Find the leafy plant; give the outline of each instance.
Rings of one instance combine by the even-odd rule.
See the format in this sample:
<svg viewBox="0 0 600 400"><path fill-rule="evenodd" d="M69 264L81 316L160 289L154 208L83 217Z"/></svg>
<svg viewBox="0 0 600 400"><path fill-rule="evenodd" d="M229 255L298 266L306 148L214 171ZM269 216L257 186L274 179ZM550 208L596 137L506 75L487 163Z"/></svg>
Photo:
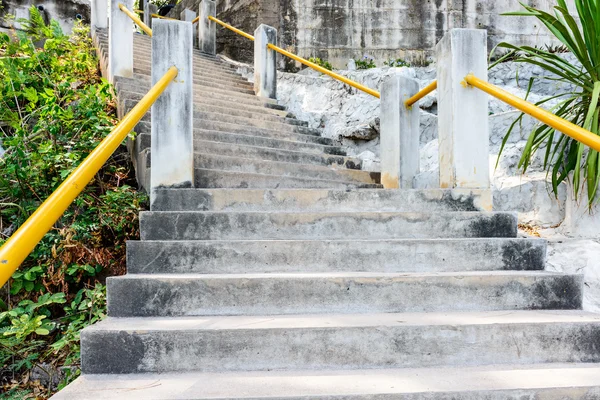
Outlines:
<svg viewBox="0 0 600 400"><path fill-rule="evenodd" d="M123 274L125 270L125 240L138 238L138 212L147 202L146 196L135 190L135 181L127 151L123 146L100 171L13 276L0 298L0 398L46 398L57 388L40 386L29 378L29 371L34 367L65 371L63 386L78 375L79 355L79 332L86 326L102 319L106 312L105 287L103 281L106 276ZM27 32L12 32L15 40L0 32L0 141L5 152L0 160L0 246L17 229L100 142L116 123L115 102L110 85L100 77L95 50L89 37L89 30L81 26L76 26L71 36L64 35L55 21L46 26L36 7L31 7L29 20L20 22Z"/></svg>
<svg viewBox="0 0 600 400"><path fill-rule="evenodd" d="M549 30L573 55L577 62L571 62L561 54L561 47L543 49L527 46L515 46L508 43L502 43L496 46L510 51L496 62L511 59L515 62L531 64L540 67L554 75L553 77L540 78L568 84L575 89L543 99L536 105L544 105L552 101L557 103L549 110L557 115L596 134L599 134L600 58L600 3L596 0L574 0L580 23L572 16L564 0L558 0L552 14L521 3L524 10L503 15L534 17L546 26ZM553 192L557 195L559 185L572 175L575 197L586 185L589 205L593 204L600 181L600 164L599 153L543 124L536 127L531 133L519 163L519 167L527 171L534 152L544 150L544 167L551 176ZM514 122L505 136L501 152L513 129L523 119L522 115ZM529 82L528 93L531 89L535 78Z"/></svg>
<svg viewBox="0 0 600 400"><path fill-rule="evenodd" d="M307 60L313 63L330 71L334 68L332 66L329 62L318 57L312 57Z"/></svg>
<svg viewBox="0 0 600 400"><path fill-rule="evenodd" d="M384 61L384 65L386 66L399 68L400 67L410 67L410 64L404 60L400 58L396 59L391 59L387 61Z"/></svg>
<svg viewBox="0 0 600 400"><path fill-rule="evenodd" d="M358 70L364 70L374 68L376 68L375 62L373 57L366 55L361 59L355 59L355 63L357 71Z"/></svg>

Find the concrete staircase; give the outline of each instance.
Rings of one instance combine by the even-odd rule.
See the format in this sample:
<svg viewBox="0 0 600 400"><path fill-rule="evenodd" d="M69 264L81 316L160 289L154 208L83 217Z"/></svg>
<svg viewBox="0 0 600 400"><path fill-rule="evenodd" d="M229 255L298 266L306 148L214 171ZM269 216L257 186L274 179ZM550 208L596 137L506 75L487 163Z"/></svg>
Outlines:
<svg viewBox="0 0 600 400"><path fill-rule="evenodd" d="M108 279L109 318L81 333L83 376L54 398L59 399L411 399L600 399L600 316L581 311L583 285L581 276L545 272L545 241L517 237L517 215L479 211L477 193L467 194L443 190L379 190L378 176L361 170L360 161L345 156L344 150L286 114L282 106L253 96L252 87L217 59L196 52L195 101L196 189L160 189L152 210L141 214L141 241L128 243L128 275ZM117 83L120 105L125 111L149 89L149 39L136 35L136 76ZM147 179L150 162L148 124L142 122L135 150L141 180ZM106 55L105 34L99 32L100 50Z"/></svg>

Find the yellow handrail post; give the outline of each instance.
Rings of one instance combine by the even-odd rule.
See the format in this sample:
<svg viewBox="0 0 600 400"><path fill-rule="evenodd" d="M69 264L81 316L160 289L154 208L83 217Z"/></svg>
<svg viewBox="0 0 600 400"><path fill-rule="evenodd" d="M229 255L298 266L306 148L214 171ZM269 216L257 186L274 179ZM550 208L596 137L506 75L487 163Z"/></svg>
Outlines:
<svg viewBox="0 0 600 400"><path fill-rule="evenodd" d="M110 133L43 203L21 226L0 249L0 287L4 285L41 240L101 168L168 86L178 76L178 70L173 66Z"/></svg>
<svg viewBox="0 0 600 400"><path fill-rule="evenodd" d="M485 92L490 95L514 107L518 110L535 118L545 124L555 129L597 151L600 151L600 137L589 131L557 116L550 112L529 102L511 94L510 93L471 74L465 77L466 83Z"/></svg>
<svg viewBox="0 0 600 400"><path fill-rule="evenodd" d="M132 12L127 9L123 4L119 4L119 9L123 12L139 26L147 35L151 37L152 35L152 30L143 22L142 22L140 18Z"/></svg>

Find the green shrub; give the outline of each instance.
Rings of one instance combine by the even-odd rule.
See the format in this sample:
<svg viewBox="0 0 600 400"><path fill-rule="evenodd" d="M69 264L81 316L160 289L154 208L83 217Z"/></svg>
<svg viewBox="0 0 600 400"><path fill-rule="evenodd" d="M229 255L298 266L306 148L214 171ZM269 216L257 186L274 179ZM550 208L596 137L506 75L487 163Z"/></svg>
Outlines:
<svg viewBox="0 0 600 400"><path fill-rule="evenodd" d="M138 238L138 211L146 202L146 196L133 189L135 183L127 150L120 148L40 243L0 293L0 391L0 398L25 398L30 395L45 399L51 392L28 379L28 372L33 366L46 364L71 370L62 386L77 376L79 361L79 333L82 328L104 317L106 304L103 281L106 276L122 274L125 270L125 240ZM8 34L0 33L0 136L5 152L0 161L0 246L105 137L116 123L115 104L111 86L98 75L98 61L87 30L79 25L70 36L64 35L55 21L46 26L37 9L32 6L30 21L21 21L27 32L13 33L18 37L12 41ZM43 48L35 48L34 43L43 43Z"/></svg>
<svg viewBox="0 0 600 400"><path fill-rule="evenodd" d="M374 63L374 58L367 55L366 55L361 59L355 59L355 63L357 71L358 70L364 70L374 68L376 68L375 61Z"/></svg>
<svg viewBox="0 0 600 400"><path fill-rule="evenodd" d="M332 65L327 61L317 57L312 57L307 60L317 65L330 71L334 70L333 69Z"/></svg>
<svg viewBox="0 0 600 400"><path fill-rule="evenodd" d="M574 0L580 24L570 13L565 0L558 0L553 14L522 4L524 11L509 13L505 15L534 17L549 29L552 34L574 55L578 63L570 63L561 53L565 51L562 46L542 48L526 46L515 46L508 43L499 43L498 48L508 49L509 53L496 62L511 60L515 62L536 65L556 76L544 78L530 78L529 89L536 79L547 79L572 85L575 89L570 92L556 94L537 103L543 105L552 100L557 100L558 104L550 109L556 115L599 135L600 109L598 102L600 94L600 4L596 1ZM558 195L558 186L572 175L576 198L586 186L590 206L594 201L600 181L600 163L598 152L593 150L548 126L541 124L532 131L519 163L519 167L526 171L533 155L537 151L544 151L544 167L551 174L553 191ZM504 139L503 148L514 128L522 119L522 114L511 126Z"/></svg>

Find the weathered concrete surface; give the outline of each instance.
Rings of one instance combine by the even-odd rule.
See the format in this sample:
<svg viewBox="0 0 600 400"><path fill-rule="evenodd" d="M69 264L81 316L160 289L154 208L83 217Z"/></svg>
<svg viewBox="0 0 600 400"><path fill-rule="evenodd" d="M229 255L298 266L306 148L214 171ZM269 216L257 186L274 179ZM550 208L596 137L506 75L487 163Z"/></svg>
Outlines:
<svg viewBox="0 0 600 400"><path fill-rule="evenodd" d="M82 332L82 369L85 374L101 373L211 371L327 369L394 368L407 368L437 366L453 366L576 362L600 363L598 340L600 332L600 316L579 311L499 311L495 312L402 314L331 315L232 317L142 318L130 319L110 318Z"/></svg>
<svg viewBox="0 0 600 400"><path fill-rule="evenodd" d="M323 190L230 190L224 189L218 190L180 189L174 190L165 189L157 191L153 211L262 211L266 212L287 211L303 211L322 212L333 210L340 212L360 211L385 212L429 212L452 211L486 211L490 203L489 191L467 190L443 190L439 189L423 190L366 190L344 191L327 189Z"/></svg>
<svg viewBox="0 0 600 400"><path fill-rule="evenodd" d="M486 30L461 29L451 29L436 46L438 86L437 90L439 115L438 137L439 143L439 170L440 188L469 188L486 189L490 187L489 166L488 105L488 94L464 85L465 76L471 73L480 79L487 81L487 34Z"/></svg>
<svg viewBox="0 0 600 400"><path fill-rule="evenodd" d="M316 213L222 212L142 212L140 216L141 240L231 240L256 238L265 239L343 239L353 238L360 239L367 237L371 239L415 238L454 238L517 237L517 216L513 213L440 212L436 213L352 212L347 213L339 212Z"/></svg>
<svg viewBox="0 0 600 400"><path fill-rule="evenodd" d="M409 239L405 240L320 240L293 241L287 240L185 241L128 241L127 246L127 258L128 272L132 274L202 273L206 274L296 272L353 272L453 272L509 270L544 270L546 260L546 242L542 240L520 239L478 239L419 240ZM563 271L573 273L578 271Z"/></svg>
<svg viewBox="0 0 600 400"><path fill-rule="evenodd" d="M600 258L600 240L596 238L580 239L559 238L549 239L548 246L548 254L547 269L550 271L583 274L584 284L583 309L592 312L600 313L600 264L598 261Z"/></svg>
<svg viewBox="0 0 600 400"><path fill-rule="evenodd" d="M24 18L29 20L29 9L33 4L37 7L47 24L53 19L57 21L65 33L70 33L75 23L80 20L87 25L91 22L91 12L90 1L86 0L3 0L0 4L0 30L13 28L20 29L21 25L17 22L4 18L9 15L13 15L17 19ZM98 26L106 28L106 25L102 26Z"/></svg>
<svg viewBox="0 0 600 400"><path fill-rule="evenodd" d="M419 128L419 121L420 111L418 107L406 107L404 102L419 92L419 83L415 80L406 78L399 74L390 77L383 83L381 95L380 135L382 183L386 189L412 189L415 177L419 172L419 139L420 135Z"/></svg>
<svg viewBox="0 0 600 400"><path fill-rule="evenodd" d="M223 0L218 5L218 17L247 32L251 32L261 23L271 25L279 31L279 40L282 46L304 57L317 56L330 61L336 68L344 68L349 58L362 58L365 53L375 58L380 66L384 60L400 58L407 60L413 64L428 62L432 57L435 44L452 28L486 29L490 32L489 41L490 48L502 41L508 41L515 44L542 45L554 42L547 31L533 18L505 17L502 13L521 9L518 0L493 1L477 0L423 2L419 0L386 0L374 2L368 0L324 2L317 0ZM237 60L248 62L252 60L251 48L246 39L220 28L218 36L219 49ZM549 11L556 2L549 0L529 0L524 3ZM177 15L183 8L196 9L199 0L183 0L170 14ZM292 61L287 67L293 67Z"/></svg>
<svg viewBox="0 0 600 400"><path fill-rule="evenodd" d="M254 90L257 96L273 99L277 99L277 53L267 47L270 44L277 45L277 30L270 26L262 24L254 31Z"/></svg>
<svg viewBox="0 0 600 400"><path fill-rule="evenodd" d="M163 400L176 399L181 400L238 399L305 400L309 398L320 399L341 396L346 400L432 400L533 400L537 399L590 400L600 397L597 378L600 374L600 364L546 364L527 366L515 364L502 366L449 368L426 368L347 371L343 370L282 372L278 371L213 374L208 373L167 374L87 375L80 378L66 390L52 398L58 400L107 400L122 396L134 400ZM106 387L115 388L107 392Z"/></svg>
<svg viewBox="0 0 600 400"><path fill-rule="evenodd" d="M485 272L423 273L345 272L307 273L229 274L220 275L202 274L130 274L120 277L110 277L107 281L108 316L115 317L196 316L219 315L264 315L301 314L422 312L550 309L555 310L580 309L583 287L582 276L540 272L516 271L483 271Z"/></svg>
<svg viewBox="0 0 600 400"><path fill-rule="evenodd" d="M95 29L104 29L108 28L108 0L91 0L91 23L92 35L95 31Z"/></svg>
<svg viewBox="0 0 600 400"><path fill-rule="evenodd" d="M151 203L154 197L153 193L156 188L167 187L192 187L194 180L193 129L193 90L192 79L193 75L192 64L193 39L191 23L156 19L153 23L152 50L152 84L156 84L171 67L175 66L178 70L178 75L152 106L151 150L152 154L151 189Z"/></svg>
<svg viewBox="0 0 600 400"><path fill-rule="evenodd" d="M194 9L199 9L199 15L200 19L198 23L198 42L200 51L206 54L212 55L216 54L216 23L215 23L207 18L210 16L216 17L216 3L212 0L201 0L198 5L198 8L191 8Z"/></svg>
<svg viewBox="0 0 600 400"><path fill-rule="evenodd" d="M115 80L115 76L129 77L133 76L133 36L132 22L127 15L119 9L119 4L123 4L128 9L133 9L133 0L111 0L110 7L109 35L108 39L110 46L108 61L109 81L114 84Z"/></svg>

